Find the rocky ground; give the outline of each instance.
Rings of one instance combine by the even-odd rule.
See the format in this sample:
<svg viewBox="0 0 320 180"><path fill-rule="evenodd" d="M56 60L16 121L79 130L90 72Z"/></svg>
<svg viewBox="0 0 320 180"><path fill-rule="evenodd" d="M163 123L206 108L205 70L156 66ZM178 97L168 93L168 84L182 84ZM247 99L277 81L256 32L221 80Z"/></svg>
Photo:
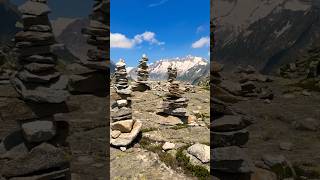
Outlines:
<svg viewBox="0 0 320 180"><path fill-rule="evenodd" d="M250 120L250 124L247 128L249 135L246 143L240 143L241 139L239 138L235 140L244 152L249 156L250 160L240 157L243 161L251 162L254 166L252 169L251 178L247 179L261 179L262 177L268 179L282 179L286 178L303 179L320 179L319 162L319 154L317 150L320 145L319 141L320 109L320 92L315 89L301 85L301 79L287 79L279 77L264 76L256 72L253 68L248 66L248 67L232 73L220 72L221 78L219 84L219 90L216 97L224 102L232 111L233 116L238 116L245 117ZM229 127L237 122L235 118L231 121L225 122L226 126L229 122ZM241 172L241 168L236 171ZM215 161L219 162L219 158Z"/></svg>
<svg viewBox="0 0 320 180"><path fill-rule="evenodd" d="M206 145L210 145L210 132L209 128L210 118L210 92L200 87L195 86L194 92L187 92L183 95L189 99L188 110L194 116L193 122L188 124L188 119L182 119L172 116L164 116L158 113L163 97L166 92L167 86L166 82L157 83L153 82L152 90L142 92L133 92L132 103L133 119L142 121L143 126L140 135L133 145L125 150L111 147L110 152L111 179L197 179L197 177L209 178L209 175L195 175L196 171L184 168L178 152L185 150L190 146L197 143ZM203 165L200 161L200 164L206 171L210 169L208 163ZM111 87L111 105L113 101L114 90Z"/></svg>
<svg viewBox="0 0 320 180"><path fill-rule="evenodd" d="M2 143L6 136L19 128L17 122L22 119L46 119L48 111L50 114L54 111L58 111L53 116L55 120L61 126L57 127L65 132L60 135L71 148L67 151L67 159L71 160L71 165L70 167L72 179L80 180L84 179L88 180L105 179L109 173L105 170L108 169L107 146L108 140L107 136L109 128L106 123L107 111L106 97L99 97L91 95L73 95L65 102L65 108L58 109L57 107L45 105L42 109L39 106L35 112L29 104L20 99L18 95L11 85L1 81L0 86L0 121L1 119L0 137ZM43 161L43 157L39 156L33 160L33 165ZM14 136L11 143L18 141L18 137ZM0 156L1 162L6 158L2 155ZM15 153L12 149L9 153ZM21 164L16 164L18 168ZM50 110L45 110L50 107Z"/></svg>

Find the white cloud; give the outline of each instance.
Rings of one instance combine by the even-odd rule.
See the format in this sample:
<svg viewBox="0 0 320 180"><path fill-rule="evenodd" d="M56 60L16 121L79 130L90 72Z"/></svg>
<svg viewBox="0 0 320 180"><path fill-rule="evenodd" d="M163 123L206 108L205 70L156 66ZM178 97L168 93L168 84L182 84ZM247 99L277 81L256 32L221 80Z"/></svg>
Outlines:
<svg viewBox="0 0 320 180"><path fill-rule="evenodd" d="M139 34L134 37L134 42L137 44L139 44L143 42L144 41L149 42L151 44L163 45L165 43L163 42L159 42L155 37L155 33L147 31L141 34Z"/></svg>
<svg viewBox="0 0 320 180"><path fill-rule="evenodd" d="M202 24L201 26L198 26L196 30L196 33L199 33L205 30L205 28Z"/></svg>
<svg viewBox="0 0 320 180"><path fill-rule="evenodd" d="M130 39L125 36L125 35L118 33L111 33L110 36L110 40L111 48L131 48L135 46L144 42L148 42L150 44L163 45L166 43L158 41L155 37L157 35L153 32L147 31L143 33L135 35L133 39Z"/></svg>
<svg viewBox="0 0 320 180"><path fill-rule="evenodd" d="M170 0L161 0L161 1L157 3L149 4L148 8L149 7L156 7L161 5L167 2L168 1Z"/></svg>
<svg viewBox="0 0 320 180"><path fill-rule="evenodd" d="M205 46L209 46L210 44L210 38L208 37L203 37L201 38L197 41L192 44L192 48L201 48Z"/></svg>
<svg viewBox="0 0 320 180"><path fill-rule="evenodd" d="M111 33L110 36L110 44L111 48L132 48L134 45L134 43L124 35L119 33Z"/></svg>

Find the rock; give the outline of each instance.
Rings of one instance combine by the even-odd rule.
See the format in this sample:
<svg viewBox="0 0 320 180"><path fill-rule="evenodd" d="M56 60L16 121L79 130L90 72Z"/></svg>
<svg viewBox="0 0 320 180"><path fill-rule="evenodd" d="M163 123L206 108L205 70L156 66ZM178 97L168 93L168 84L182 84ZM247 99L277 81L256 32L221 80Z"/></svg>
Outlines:
<svg viewBox="0 0 320 180"><path fill-rule="evenodd" d="M259 168L255 168L255 169L251 176L251 180L277 180L277 175L274 173L270 171L263 169Z"/></svg>
<svg viewBox="0 0 320 180"><path fill-rule="evenodd" d="M249 138L249 133L246 129L242 129L244 130L225 132L211 132L211 136L213 137L213 141L212 142L214 147L218 147L233 146L242 146L246 144L248 142Z"/></svg>
<svg viewBox="0 0 320 180"><path fill-rule="evenodd" d="M189 162L193 165L205 167L209 172L210 170L210 165L209 163L205 163L205 164L201 162L198 158L190 154L185 150L184 149L183 154L189 158Z"/></svg>
<svg viewBox="0 0 320 180"><path fill-rule="evenodd" d="M128 119L132 119L132 112L131 108L123 107L119 109L115 109L115 110L116 111L111 113L111 118L115 121Z"/></svg>
<svg viewBox="0 0 320 180"><path fill-rule="evenodd" d="M118 100L117 103L119 107L123 107L127 105L128 103L128 101L126 100Z"/></svg>
<svg viewBox="0 0 320 180"><path fill-rule="evenodd" d="M169 150L174 149L175 148L175 144L173 143L167 142L166 141L162 147L162 149L166 151Z"/></svg>
<svg viewBox="0 0 320 180"><path fill-rule="evenodd" d="M304 89L301 93L302 95L307 96L311 96L311 93L309 91L305 90Z"/></svg>
<svg viewBox="0 0 320 180"><path fill-rule="evenodd" d="M19 11L24 14L28 14L40 16L41 15L46 15L51 12L51 11L47 5L43 3L32 1L28 1L19 7Z"/></svg>
<svg viewBox="0 0 320 180"><path fill-rule="evenodd" d="M5 162L1 169L2 175L6 177L11 177L22 176L36 172L40 171L44 171L50 169L59 168L66 165L69 161L65 158L67 157L63 152L62 150L55 147L49 144L45 143L42 144L34 148L26 155L22 157Z"/></svg>
<svg viewBox="0 0 320 180"><path fill-rule="evenodd" d="M127 150L126 147L120 147L120 150L124 152L125 151Z"/></svg>
<svg viewBox="0 0 320 180"><path fill-rule="evenodd" d="M36 175L24 177L15 177L9 179L11 180L34 180L51 179L57 179L59 178L68 179L70 175L70 171L67 167L66 169L54 171L46 173L40 175Z"/></svg>
<svg viewBox="0 0 320 180"><path fill-rule="evenodd" d="M53 138L56 134L56 129L54 123L51 121L32 121L34 122L23 123L22 125L22 129L24 136L28 142L44 142L49 140Z"/></svg>
<svg viewBox="0 0 320 180"><path fill-rule="evenodd" d="M271 168L277 165L281 165L281 166L285 164L286 162L286 160L284 156L280 155L274 155L266 154L262 156L262 160L263 160L265 164Z"/></svg>
<svg viewBox="0 0 320 180"><path fill-rule="evenodd" d="M115 139L116 138L120 136L121 135L121 131L117 130L112 130L111 133L111 137Z"/></svg>
<svg viewBox="0 0 320 180"><path fill-rule="evenodd" d="M1 153L0 158L1 159L5 159L10 160L22 157L26 155L29 151L25 144L26 143L22 143L20 144L16 146L15 146L3 154L2 154L0 150L0 155Z"/></svg>
<svg viewBox="0 0 320 180"><path fill-rule="evenodd" d="M225 80L221 82L220 87L221 87L231 93L236 95L240 93L239 92L243 89L241 89L241 85L238 83L233 82L231 81Z"/></svg>
<svg viewBox="0 0 320 180"><path fill-rule="evenodd" d="M196 116L193 115L189 115L188 118L187 122L188 121L187 123L190 124L195 123L197 120Z"/></svg>
<svg viewBox="0 0 320 180"><path fill-rule="evenodd" d="M156 121L160 124L163 125L175 126L174 125L184 124L182 120L180 118L173 116L156 116L160 118Z"/></svg>
<svg viewBox="0 0 320 180"><path fill-rule="evenodd" d="M53 68L54 68L55 65L53 64L45 64L35 63L31 63L23 67L27 70L31 72L41 72L49 70Z"/></svg>
<svg viewBox="0 0 320 180"><path fill-rule="evenodd" d="M315 119L311 118L307 118L307 119L296 121L293 123L294 127L298 130L309 131L317 131L319 129L320 123Z"/></svg>
<svg viewBox="0 0 320 180"><path fill-rule="evenodd" d="M219 118L212 123L211 122L211 127L213 130L214 131L218 132L235 131L240 130L246 127L248 125L243 121L241 116L235 116L227 115L220 118Z"/></svg>
<svg viewBox="0 0 320 180"><path fill-rule="evenodd" d="M131 132L132 128L133 128L133 124L135 124L135 121L133 120L121 120L123 121L119 121L111 124L111 128L113 131L116 130L120 131L122 133L127 133Z"/></svg>
<svg viewBox="0 0 320 180"><path fill-rule="evenodd" d="M293 147L292 143L288 142L282 142L279 144L279 148L282 150L291 151L292 149L292 145Z"/></svg>
<svg viewBox="0 0 320 180"><path fill-rule="evenodd" d="M210 146L205 145L201 144L197 144L199 143L195 144L189 147L187 150L188 153L198 158L202 163L206 163L210 162Z"/></svg>
<svg viewBox="0 0 320 180"><path fill-rule="evenodd" d="M114 139L110 139L110 144L116 146L126 146L128 145L136 138L140 131L142 127L142 122L138 120L136 120L134 124L131 132L129 133L122 133L118 138Z"/></svg>
<svg viewBox="0 0 320 180"><path fill-rule="evenodd" d="M211 151L211 168L213 171L217 170L222 172L233 173L252 173L254 170L254 166L252 162L249 158L247 154L245 154L241 148L234 146L229 146L231 147L216 148L212 150Z"/></svg>

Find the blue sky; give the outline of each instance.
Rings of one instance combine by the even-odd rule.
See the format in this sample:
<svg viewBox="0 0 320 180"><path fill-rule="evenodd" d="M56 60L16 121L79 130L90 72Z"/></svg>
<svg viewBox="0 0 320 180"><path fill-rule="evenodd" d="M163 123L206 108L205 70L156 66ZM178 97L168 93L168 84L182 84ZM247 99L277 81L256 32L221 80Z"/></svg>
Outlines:
<svg viewBox="0 0 320 180"><path fill-rule="evenodd" d="M209 60L209 37L210 27L209 23L210 17L210 0L204 0L133 0L111 0L111 19L110 23L111 29L111 60L118 61L120 57L125 59L128 66L136 66L143 53L148 55L150 62L163 58L182 57L190 54L196 56L201 56Z"/></svg>

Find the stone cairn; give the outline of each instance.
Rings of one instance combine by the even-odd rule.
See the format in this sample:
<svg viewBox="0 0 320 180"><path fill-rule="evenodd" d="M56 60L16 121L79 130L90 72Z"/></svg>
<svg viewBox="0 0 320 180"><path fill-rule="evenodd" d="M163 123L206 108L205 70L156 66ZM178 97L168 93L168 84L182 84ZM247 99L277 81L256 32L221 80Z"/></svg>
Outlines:
<svg viewBox="0 0 320 180"><path fill-rule="evenodd" d="M2 139L0 146L0 174L1 178L10 179L71 179L70 167L70 163L65 151L69 148L65 146L65 136L62 135L68 130L61 128L60 122L53 121L51 116L57 111L57 107L64 104L68 94L65 89L66 85L66 78L61 76L59 72L55 69L56 62L56 58L50 51L51 47L55 42L48 16L50 10L45 0L27 0L19 9L22 14L23 26L23 31L17 33L15 37L16 49L21 67L13 80L13 84L22 97L27 103L24 103L32 109L35 116L29 119L17 119L19 128ZM44 116L39 111L46 111Z"/></svg>
<svg viewBox="0 0 320 180"><path fill-rule="evenodd" d="M175 67L176 68L172 68L172 64L170 64L167 69L168 71L168 82L171 82L176 80L177 76L177 68Z"/></svg>
<svg viewBox="0 0 320 180"><path fill-rule="evenodd" d="M138 135L142 127L142 121L132 119L131 99L128 98L131 96L131 91L128 82L126 69L126 65L124 60L120 59L120 61L116 64L115 81L115 89L118 96L116 98L116 102L112 104L111 117L112 122L110 126L111 130L110 144L114 146L120 147L123 151L127 146L131 144Z"/></svg>
<svg viewBox="0 0 320 180"><path fill-rule="evenodd" d="M115 87L116 91L120 96L125 97L130 97L132 92L128 83L128 81L125 61L122 59L121 58L117 64L116 63L115 81Z"/></svg>
<svg viewBox="0 0 320 180"><path fill-rule="evenodd" d="M211 112L213 112L213 119L211 122L211 128L210 128L212 140L211 141L213 149L211 149L211 173L212 171L214 176L220 179L232 179L249 180L252 172L254 171L254 164L242 148L249 140L249 133L246 127L250 125L250 119L237 114L231 109L229 104L224 101L224 98L228 96L232 98L233 96L227 92L222 90L220 86L222 80L221 76L219 72L222 70L222 66L214 62L213 61L212 66L211 82L213 82L211 89L217 94L211 100Z"/></svg>
<svg viewBox="0 0 320 180"><path fill-rule="evenodd" d="M29 0L19 8L22 14L23 27L23 31L18 32L15 36L15 44L19 62L20 68L12 82L17 90L24 100L29 100L42 103L61 103L65 101L69 94L66 89L67 85L67 78L59 73L55 68L57 62L57 58L51 51L52 47L55 43L55 39L52 30L48 15L51 11L47 5L45 0Z"/></svg>
<svg viewBox="0 0 320 180"><path fill-rule="evenodd" d="M93 7L92 13L90 16L90 22L89 27L82 30L82 33L87 36L87 43L93 47L87 51L87 59L80 59L80 63L70 65L68 69L72 75L71 75L69 83L69 90L73 93L87 93L100 95L104 96L108 94L109 90L107 87L107 83L109 80L106 75L110 73L110 61L108 52L110 39L109 40L110 29L108 25L109 21L108 15L109 11L110 2L103 0L95 0Z"/></svg>
<svg viewBox="0 0 320 180"><path fill-rule="evenodd" d="M188 114L186 108L188 104L188 99L182 96L183 92L179 89L179 82L177 81L175 81L176 75L176 71L172 71L172 69L168 68L168 72L169 80L170 83L168 88L169 92L167 93L165 98L162 104L162 108L161 106L162 112L159 113L164 113L170 115L181 117L185 117L189 115Z"/></svg>
<svg viewBox="0 0 320 180"><path fill-rule="evenodd" d="M143 92L151 89L149 85L148 86L148 81L149 75L147 61L148 63L148 58L144 53L142 57L142 58L139 62L137 73L138 77L137 76L137 80L132 87L133 92L134 91L138 91Z"/></svg>

